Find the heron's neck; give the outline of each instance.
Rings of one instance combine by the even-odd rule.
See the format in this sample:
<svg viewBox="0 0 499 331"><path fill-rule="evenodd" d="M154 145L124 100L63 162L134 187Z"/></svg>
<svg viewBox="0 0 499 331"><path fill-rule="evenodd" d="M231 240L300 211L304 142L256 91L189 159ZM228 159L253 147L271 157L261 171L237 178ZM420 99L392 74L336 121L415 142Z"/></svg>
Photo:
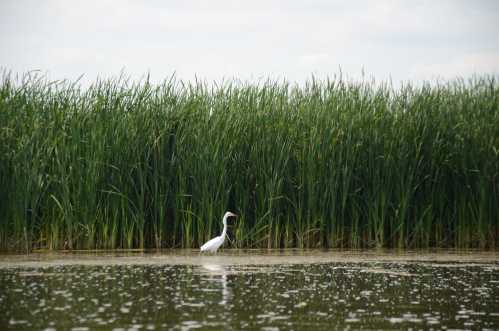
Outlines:
<svg viewBox="0 0 499 331"><path fill-rule="evenodd" d="M221 236L225 238L227 230L227 216L224 216L223 221L223 230Z"/></svg>

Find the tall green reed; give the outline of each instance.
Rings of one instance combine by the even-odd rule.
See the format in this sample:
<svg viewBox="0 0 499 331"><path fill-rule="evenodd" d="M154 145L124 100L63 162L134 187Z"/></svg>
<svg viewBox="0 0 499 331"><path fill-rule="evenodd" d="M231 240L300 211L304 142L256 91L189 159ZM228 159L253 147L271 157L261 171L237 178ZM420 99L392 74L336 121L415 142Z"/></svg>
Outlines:
<svg viewBox="0 0 499 331"><path fill-rule="evenodd" d="M0 243L1 248L30 250L36 248L60 249L197 247L221 230L220 216L228 209L241 215L230 227L229 236L233 247L482 247L496 247L499 231L499 109L499 85L495 77L479 77L469 81L456 80L443 84L394 87L370 82L349 82L341 79L321 81L311 79L304 87L268 81L260 84L230 83L211 85L201 82L185 83L172 78L157 86L146 81L132 82L122 78L96 82L86 89L68 82L48 82L42 77L28 74L18 79L5 72L0 84Z"/></svg>

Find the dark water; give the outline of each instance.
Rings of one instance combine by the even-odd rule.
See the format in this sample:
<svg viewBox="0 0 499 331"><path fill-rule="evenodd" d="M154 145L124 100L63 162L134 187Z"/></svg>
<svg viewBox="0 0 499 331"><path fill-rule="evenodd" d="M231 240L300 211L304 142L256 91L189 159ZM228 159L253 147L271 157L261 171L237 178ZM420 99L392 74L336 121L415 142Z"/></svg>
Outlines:
<svg viewBox="0 0 499 331"><path fill-rule="evenodd" d="M209 259L198 265L147 264L68 264L12 265L0 268L0 329L25 330L101 330L207 329L308 330L350 329L499 329L499 261L484 263L405 261L369 261L286 264L269 260L272 264L232 264Z"/></svg>

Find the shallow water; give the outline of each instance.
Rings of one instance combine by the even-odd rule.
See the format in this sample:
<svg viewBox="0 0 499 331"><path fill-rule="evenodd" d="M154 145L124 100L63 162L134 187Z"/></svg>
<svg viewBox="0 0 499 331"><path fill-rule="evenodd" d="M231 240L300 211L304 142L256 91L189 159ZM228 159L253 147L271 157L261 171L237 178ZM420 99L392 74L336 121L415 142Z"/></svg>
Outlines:
<svg viewBox="0 0 499 331"><path fill-rule="evenodd" d="M0 329L32 330L161 329L257 329L268 330L309 328L313 330L337 328L402 329L499 329L499 257L497 253L461 252L330 252L308 251L227 251L215 256L203 256L191 251L171 251L158 254L130 253L60 254L0 255Z"/></svg>

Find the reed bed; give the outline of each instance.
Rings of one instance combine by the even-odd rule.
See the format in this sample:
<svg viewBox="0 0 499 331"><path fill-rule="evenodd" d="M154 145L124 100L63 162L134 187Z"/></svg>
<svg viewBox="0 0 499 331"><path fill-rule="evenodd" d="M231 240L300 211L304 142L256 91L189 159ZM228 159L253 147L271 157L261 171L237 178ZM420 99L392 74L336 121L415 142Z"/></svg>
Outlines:
<svg viewBox="0 0 499 331"><path fill-rule="evenodd" d="M479 77L469 81L457 80L439 84L407 85L396 89L386 84L344 81L340 78L322 81L312 79L303 86L272 82L256 84L231 82L222 84L187 83L172 78L157 86L146 81L135 83L122 79L98 81L86 90L71 82L50 82L42 77L28 74L20 78L4 73L0 83L0 247L4 249L75 249L197 247L221 230L221 217L227 209L240 214L229 230L230 246L272 248L290 247L335 248L396 247L404 248L453 247L494 248L499 239L499 85L495 77Z"/></svg>

